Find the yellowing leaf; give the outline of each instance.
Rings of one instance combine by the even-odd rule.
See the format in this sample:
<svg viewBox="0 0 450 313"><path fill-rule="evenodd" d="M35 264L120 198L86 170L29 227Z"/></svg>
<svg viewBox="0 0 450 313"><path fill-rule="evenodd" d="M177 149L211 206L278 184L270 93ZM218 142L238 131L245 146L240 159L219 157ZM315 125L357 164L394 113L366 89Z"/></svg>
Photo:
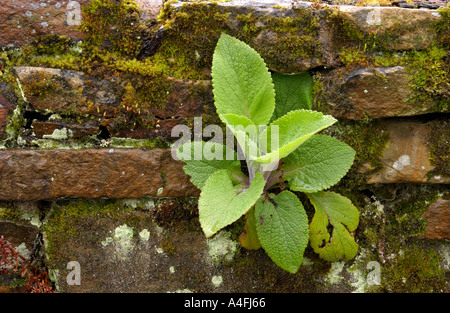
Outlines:
<svg viewBox="0 0 450 313"><path fill-rule="evenodd" d="M349 199L339 194L332 192L319 192L307 194L315 209L315 214L310 225L310 242L313 249L322 259L333 262L340 260L351 260L356 254L358 249L358 245L355 241L352 233L356 230L359 220L359 212ZM332 234L329 233L327 228L330 223L333 228Z"/></svg>

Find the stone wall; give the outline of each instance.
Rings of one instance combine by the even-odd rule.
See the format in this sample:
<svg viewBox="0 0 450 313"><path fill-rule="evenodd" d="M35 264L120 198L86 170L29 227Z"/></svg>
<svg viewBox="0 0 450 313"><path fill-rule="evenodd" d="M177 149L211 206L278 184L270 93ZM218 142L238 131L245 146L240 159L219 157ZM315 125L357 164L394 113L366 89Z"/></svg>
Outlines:
<svg viewBox="0 0 450 313"><path fill-rule="evenodd" d="M392 6L389 1L383 6L353 6L295 1L273 1L185 2L154 0L121 1L117 0L41 1L7 0L0 8L0 53L0 233L23 255L49 271L55 288L62 292L448 292L450 221L448 186L450 179L448 142L450 131L448 119L450 86L449 77L450 10L443 1L427 7L411 1L408 8ZM215 112L211 83L211 63L214 47L222 31L243 40L260 53L272 71L282 73L310 72L314 79L313 108L338 118L339 122L326 132L351 145L357 153L353 167L335 189L351 199L360 212L360 225L354 234L360 250L352 261L330 263L323 261L308 247L298 274L289 274L276 267L263 250L246 250L236 241L244 226L239 222L209 239L204 238L198 222L197 201L199 194L170 152L172 127L182 124L194 127L194 116L203 116L203 123L221 124ZM81 270L81 285L68 285L66 278L71 270L67 263L77 261ZM380 265L380 284L370 283L371 260Z"/></svg>

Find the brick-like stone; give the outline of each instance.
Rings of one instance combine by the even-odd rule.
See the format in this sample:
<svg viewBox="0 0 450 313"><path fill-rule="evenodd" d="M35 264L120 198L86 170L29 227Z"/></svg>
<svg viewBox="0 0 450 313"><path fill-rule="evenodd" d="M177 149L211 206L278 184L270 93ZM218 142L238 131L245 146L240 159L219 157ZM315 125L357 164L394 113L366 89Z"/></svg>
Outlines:
<svg viewBox="0 0 450 313"><path fill-rule="evenodd" d="M74 23L68 20L74 14L78 14L80 7L89 4L91 0L63 1L52 0L46 1L29 1L7 0L2 2L0 9L0 28L8 31L2 31L0 35L0 46L20 46L30 42L39 35L44 34L57 34L66 35L72 38L77 39L83 38L83 34L77 30L77 25L68 25Z"/></svg>
<svg viewBox="0 0 450 313"><path fill-rule="evenodd" d="M29 260L36 247L37 242L36 241L41 223L41 213L36 202L24 202L13 204L0 202L0 236L3 236L16 250L19 253L25 258Z"/></svg>
<svg viewBox="0 0 450 313"><path fill-rule="evenodd" d="M173 160L170 149L155 149L151 150L131 149L112 149L60 150L12 150L0 151L0 200L21 201L52 199L70 196L84 198L98 198L102 197L115 198L134 198L148 196L161 196L182 197L199 195L198 189L191 184L188 176L183 173L182 162Z"/></svg>
<svg viewBox="0 0 450 313"><path fill-rule="evenodd" d="M212 89L210 80L186 81L169 77L162 79L167 88L167 94L163 95L161 100L156 100L150 103L142 103L137 99L132 99L140 106L132 108L123 102L124 92L124 83L116 78L99 80L82 72L78 71L39 67L15 67L14 70L23 88L25 95L33 108L38 111L54 113L86 120L86 116L100 120L100 124L106 127L112 136L138 139L151 138L160 138L169 139L173 127L181 123L186 119L201 115L206 112L210 113L214 106ZM60 126L56 126L56 122L42 123L38 121L33 124L37 126L37 137L48 135L49 131L63 127L64 121ZM145 125L134 124L125 118L129 109L133 109L134 118L142 117L149 122ZM90 134L95 130L87 123L85 128L70 124L66 128L76 130L80 135L84 133Z"/></svg>
<svg viewBox="0 0 450 313"><path fill-rule="evenodd" d="M443 199L439 199L431 205L425 212L423 215L427 220L424 238L431 239L450 239L450 201Z"/></svg>
<svg viewBox="0 0 450 313"><path fill-rule="evenodd" d="M8 117L10 112L13 108L13 104L11 103L4 97L0 94L0 138L2 138L6 127L8 122Z"/></svg>
<svg viewBox="0 0 450 313"><path fill-rule="evenodd" d="M435 35L433 24L443 18L440 14L432 10L414 10L395 7L369 7L347 6L336 6L336 8L344 18L352 22L355 27L364 33L369 34L376 34L381 37L385 34L389 34L387 38L392 38L383 44L385 48L395 50L408 50L415 49L419 50L427 48L433 40Z"/></svg>
<svg viewBox="0 0 450 313"><path fill-rule="evenodd" d="M329 113L336 117L341 117L350 119L377 118L401 116L411 116L429 113L438 112L437 104L433 101L417 103L412 100L412 93L410 85L411 75L401 65L396 67L378 68L364 68L355 70L351 72L342 79L340 71L333 71L324 78L324 88L321 102L326 103Z"/></svg>
<svg viewBox="0 0 450 313"><path fill-rule="evenodd" d="M44 138L47 136L52 136L56 130L57 131L66 128L71 139L72 138L82 138L82 137L96 134L99 132L99 128L98 124L94 121L86 121L83 123L78 124L74 123L67 123L64 121L53 120L47 121L42 121L34 120L31 125L34 135L38 138Z"/></svg>
<svg viewBox="0 0 450 313"><path fill-rule="evenodd" d="M86 35L77 28L83 17L81 13L82 7L90 4L91 0L62 1L60 0L35 1L13 0L5 0L0 7L0 27L3 31L0 34L0 46L4 46L17 47L30 42L40 35L52 34L65 35L76 40L83 39ZM146 20L155 19L158 14L163 2L162 0L135 0L142 12L141 17Z"/></svg>
<svg viewBox="0 0 450 313"><path fill-rule="evenodd" d="M390 137L382 156L383 169L369 177L367 183L371 184L376 183L440 183L445 184L450 182L450 177L439 175L433 175L429 176L429 173L436 168L430 161L430 154L429 141L432 131L430 124L407 120L391 120L384 122L383 129L389 133Z"/></svg>

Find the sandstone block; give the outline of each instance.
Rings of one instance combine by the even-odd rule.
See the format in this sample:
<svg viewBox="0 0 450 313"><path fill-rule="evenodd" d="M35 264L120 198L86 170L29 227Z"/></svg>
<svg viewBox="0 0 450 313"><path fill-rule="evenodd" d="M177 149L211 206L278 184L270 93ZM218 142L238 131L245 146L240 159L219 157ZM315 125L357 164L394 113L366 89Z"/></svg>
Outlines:
<svg viewBox="0 0 450 313"><path fill-rule="evenodd" d="M83 39L85 34L79 31L78 27L83 19L82 11L82 7L89 4L91 0L62 1L58 0L36 1L4 0L0 9L0 28L8 31L3 31L0 35L0 46L18 47L24 44L29 43L35 38L41 35L53 34L64 35L76 40ZM142 11L142 19L154 19L158 14L163 2L162 0L135 0Z"/></svg>
<svg viewBox="0 0 450 313"><path fill-rule="evenodd" d="M138 149L87 149L85 150L10 150L0 151L0 200L21 201L52 199L70 196L84 198L133 198L147 196L165 196L178 197L195 196L200 193L190 182L188 177L182 171L182 163L172 159L170 149L155 149L146 151Z"/></svg>
<svg viewBox="0 0 450 313"><path fill-rule="evenodd" d="M412 100L412 93L410 85L411 74L407 72L405 68L401 66L396 67L378 68L364 68L355 70L342 78L340 72L331 72L325 79L324 97L323 102L327 104L329 113L336 117L341 117L350 119L377 118L401 116L412 116L440 111L434 101L430 100L426 102L417 102Z"/></svg>
<svg viewBox="0 0 450 313"><path fill-rule="evenodd" d="M428 175L436 168L430 161L430 150L429 141L432 134L432 129L430 124L413 121L403 120L393 120L391 121L385 121L383 127L385 131L389 132L390 138L384 150L382 158L383 168L381 171L374 174L368 179L367 183L371 184L376 183L440 183L445 184L450 182L450 177L442 175Z"/></svg>
<svg viewBox="0 0 450 313"><path fill-rule="evenodd" d="M443 199L439 199L431 205L425 212L423 215L427 220L424 238L431 239L450 239L450 201Z"/></svg>

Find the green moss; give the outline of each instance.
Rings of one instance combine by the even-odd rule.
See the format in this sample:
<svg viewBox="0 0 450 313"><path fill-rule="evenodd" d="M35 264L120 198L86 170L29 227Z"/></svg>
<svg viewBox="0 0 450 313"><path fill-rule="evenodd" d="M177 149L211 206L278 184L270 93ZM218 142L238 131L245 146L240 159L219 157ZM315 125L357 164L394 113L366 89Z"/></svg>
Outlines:
<svg viewBox="0 0 450 313"><path fill-rule="evenodd" d="M293 14L287 17L271 17L266 20L266 28L270 31L277 34L268 38L269 42L261 43L261 46L256 48L267 62L269 67L280 68L285 68L296 62L302 58L320 58L322 53L322 48L320 43L317 39L317 35L320 27L320 19L313 9L292 8Z"/></svg>
<svg viewBox="0 0 450 313"><path fill-rule="evenodd" d="M439 193L437 189L426 186L415 186L413 187L401 187L398 193L403 195L400 200L396 202L385 231L393 235L392 241L398 243L405 239L424 235L425 233L426 220L423 216L423 214L432 203L438 199Z"/></svg>
<svg viewBox="0 0 450 313"><path fill-rule="evenodd" d="M446 280L443 272L440 267L442 257L433 249L424 249L414 246L408 249L394 261L384 266L382 272L381 278L382 282L382 291L400 293L429 293L444 292L446 284Z"/></svg>
<svg viewBox="0 0 450 313"><path fill-rule="evenodd" d="M109 145L107 145L111 147L124 148L146 148L150 149L157 148L169 148L169 143L164 140L160 138L148 139L140 139L124 138L112 137Z"/></svg>
<svg viewBox="0 0 450 313"><path fill-rule="evenodd" d="M6 273L1 275L0 276L0 286L5 286L9 288L19 288L24 286L27 282L27 278L23 277L18 273Z"/></svg>
<svg viewBox="0 0 450 313"><path fill-rule="evenodd" d="M167 255L172 256L176 254L177 252L177 248L175 244L173 242L168 234L165 234L160 243L161 247Z"/></svg>
<svg viewBox="0 0 450 313"><path fill-rule="evenodd" d="M14 205L10 203L0 203L0 220L18 221L21 220L21 213L19 210L15 209Z"/></svg>
<svg viewBox="0 0 450 313"><path fill-rule="evenodd" d="M72 48L75 44L72 39L64 35L48 34L46 35L41 35L31 41L29 45L22 48L25 55L60 55L65 54L70 52Z"/></svg>
<svg viewBox="0 0 450 313"><path fill-rule="evenodd" d="M84 240L98 240L92 236L91 229L97 222L96 228L99 233L103 232L106 236L106 229L102 228L102 224L98 222L105 218L108 219L117 220L117 225L125 223L126 212L134 210L122 205L119 201L107 200L98 200L96 201L84 200L78 201L62 201L55 205L42 228L46 241L46 251L50 267L54 268L56 263L65 262L69 259L71 251L75 248L76 242L80 237ZM97 244L97 242L92 242L92 244Z"/></svg>
<svg viewBox="0 0 450 313"><path fill-rule="evenodd" d="M450 65L444 60L448 52L439 46L432 46L425 51L414 51L408 54L404 61L405 67L410 75L410 86L412 94L409 100L419 104L425 102L434 101L438 111L444 111L448 112L449 108L448 106L450 99L448 89L450 85L449 79L450 73Z"/></svg>
<svg viewBox="0 0 450 313"><path fill-rule="evenodd" d="M217 3L212 2L206 3L194 3L184 4L177 10L167 2L159 18L164 24L165 29L164 40L159 50L152 58L154 62L161 65L169 75L180 78L189 79L203 79L209 77L209 70L211 67L213 53L217 42L222 32L228 29L227 25L228 13L221 12Z"/></svg>
<svg viewBox="0 0 450 313"><path fill-rule="evenodd" d="M61 88L60 84L52 78L52 75L48 75L42 72L38 72L33 75L28 77L22 81L23 90L26 96L30 98L37 98L41 100L46 98L57 91L57 89Z"/></svg>
<svg viewBox="0 0 450 313"><path fill-rule="evenodd" d="M450 46L450 7L442 7L437 10L437 12L441 15L441 19L434 23L433 26L436 31L436 38L437 42L441 44L448 49Z"/></svg>
<svg viewBox="0 0 450 313"><path fill-rule="evenodd" d="M125 56L135 57L139 53L142 44L140 38L145 30L145 26L140 19L138 5L132 0L123 0L119 1L103 0L95 0L82 7L83 19L79 29L87 34L84 40L84 49L86 53L89 53L97 48L104 48L121 54Z"/></svg>
<svg viewBox="0 0 450 313"><path fill-rule="evenodd" d="M449 144L450 138L450 125L448 121L442 121L436 120L431 123L431 133L429 137L428 144L429 149L430 153L430 161L436 168L429 173L430 176L450 176L450 162L449 158L450 154L450 148Z"/></svg>

